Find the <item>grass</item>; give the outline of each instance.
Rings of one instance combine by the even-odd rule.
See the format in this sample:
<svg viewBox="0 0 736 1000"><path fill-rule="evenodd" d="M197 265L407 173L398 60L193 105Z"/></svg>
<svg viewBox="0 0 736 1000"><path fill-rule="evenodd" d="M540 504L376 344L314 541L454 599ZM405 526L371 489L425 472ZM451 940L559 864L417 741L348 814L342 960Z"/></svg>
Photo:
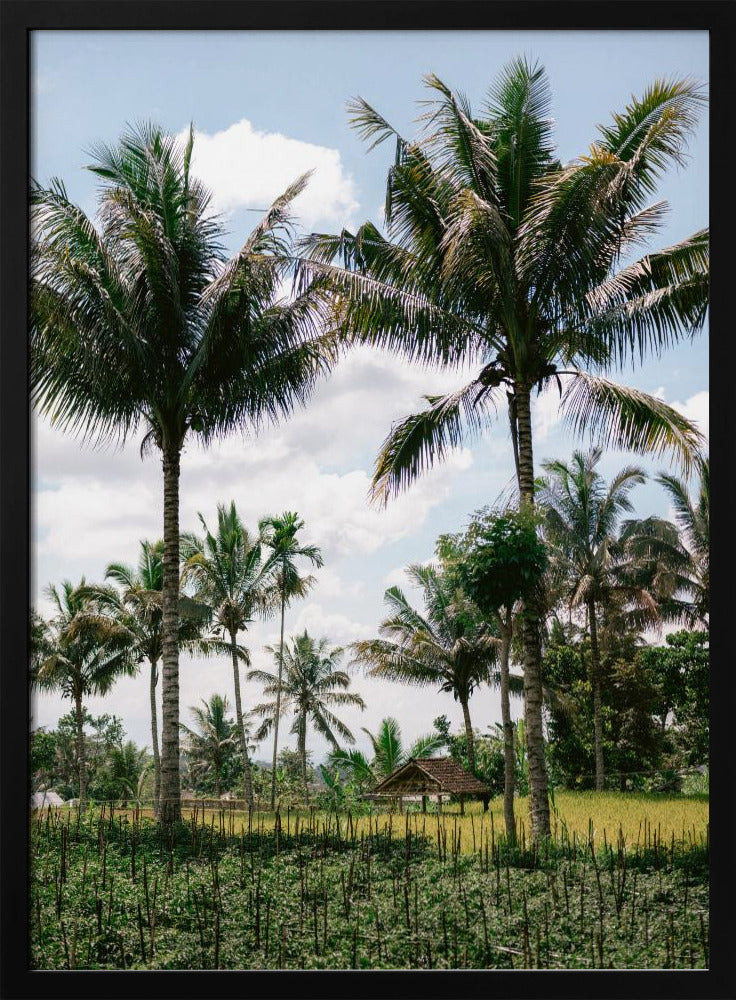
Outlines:
<svg viewBox="0 0 736 1000"><path fill-rule="evenodd" d="M617 842L621 834L627 848L632 849L657 835L658 841L700 843L706 840L709 817L708 795L684 796L628 792L562 792L555 793L552 821L553 840L568 838L587 841L591 836L596 846ZM497 837L504 832L503 807L500 798L491 802L488 812L484 813L480 802L468 802L463 817L457 804L445 805L439 818L441 837L460 837L460 853L473 853L481 842ZM437 838L437 815L434 811L425 816L414 810L404 814L383 812L349 818L359 837L377 828L401 839L405 836L406 818L408 814L413 835ZM515 801L518 839L523 843L529 836L528 799L523 797ZM226 808L225 814L230 834L248 831L248 814ZM306 809L281 811L280 822L291 830L300 817L302 821L310 814ZM275 813L258 813L256 824L265 831L274 829ZM196 822L209 824L221 811L198 808ZM334 813L318 812L312 814L317 823L336 822ZM192 810L184 810L185 817L190 823L194 814ZM143 815L152 817L151 810L143 810ZM337 822L349 822L346 815Z"/></svg>
<svg viewBox="0 0 736 1000"><path fill-rule="evenodd" d="M617 795L557 795L558 834L542 854L523 844L509 851L500 835L499 814L387 815L357 819L319 814L260 817L244 828L229 811L199 813L166 836L145 816L90 809L83 818L70 811L38 813L32 821L31 947L33 968L267 968L703 968L709 963L707 802L698 813L682 812L680 801L665 797L637 797L642 813L631 838L637 814L607 813ZM619 837L608 823L609 815L622 820ZM586 803L596 810L583 821ZM562 815L575 826L562 828Z"/></svg>

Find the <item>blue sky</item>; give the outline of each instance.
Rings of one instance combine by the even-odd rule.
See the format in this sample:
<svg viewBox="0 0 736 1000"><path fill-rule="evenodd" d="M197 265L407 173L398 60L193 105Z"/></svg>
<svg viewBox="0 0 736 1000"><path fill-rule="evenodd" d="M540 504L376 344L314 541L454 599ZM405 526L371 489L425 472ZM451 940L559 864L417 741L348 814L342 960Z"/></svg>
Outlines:
<svg viewBox="0 0 736 1000"><path fill-rule="evenodd" d="M349 127L345 104L351 96L362 95L402 132L411 136L423 97L422 74L433 72L479 107L496 73L514 55L523 54L545 65L551 82L559 155L564 162L585 151L600 124L657 77L691 77L708 82L708 35L703 32L75 32L34 32L32 40L32 175L42 183L61 176L71 197L91 213L95 206L95 179L82 168L95 141L114 142L127 123L150 118L176 133L193 123L198 133L194 165L212 189L228 230L227 246L236 251L261 209L304 169L316 170L298 209L304 228L332 231L370 218L380 224L389 148L369 153ZM348 358L318 390L307 411L251 443L234 437L207 455L192 447L183 457L182 528L197 528L196 511L214 521L216 502L234 500L250 525L262 514L296 508L306 519L305 537L321 545L327 561L311 598L290 610L286 630L307 629L341 644L375 633L386 585L402 582L402 566L431 558L438 533L461 528L468 514L495 498L512 476L512 456L504 419L485 440L473 441L382 513L368 508L365 496L376 451L392 422L416 408L422 394L459 384L458 373L425 372L379 354L364 351ZM139 539L159 537L162 523L160 469L155 458L141 462L135 441L119 452L86 449L40 424L36 433L35 566L38 605L44 609L43 586L66 577L100 580L108 561L136 561ZM707 428L708 356L706 334L618 377L660 395ZM704 111L684 169L670 172L657 191L672 209L655 245L673 243L708 223L708 122ZM462 714L449 696L373 682L359 675L354 680L369 708L345 717L364 746L361 724L373 730L384 715L397 714L409 739L430 729L433 718L444 711L458 725ZM143 745L149 737L144 677L120 683L103 709L121 714L130 736ZM230 665L182 661L182 712L214 691L231 692ZM535 401L536 460L568 457L575 443L559 424L553 395ZM648 483L633 494L639 514L668 514L667 501L659 488ZM470 708L481 731L499 718L497 694L481 691ZM47 695L35 700L33 725L52 725L68 706ZM248 641L257 664L269 666L261 647L276 637L276 622L255 626ZM608 476L632 457L611 452L600 466ZM668 463L635 459L650 472ZM312 745L318 758L325 748L317 739ZM260 692L246 688L246 697L255 702Z"/></svg>

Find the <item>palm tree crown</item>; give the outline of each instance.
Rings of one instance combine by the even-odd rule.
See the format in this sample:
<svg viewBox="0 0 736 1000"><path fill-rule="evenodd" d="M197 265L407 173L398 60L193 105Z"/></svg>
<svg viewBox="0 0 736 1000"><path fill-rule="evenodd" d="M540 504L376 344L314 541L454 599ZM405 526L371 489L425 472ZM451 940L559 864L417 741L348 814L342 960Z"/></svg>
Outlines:
<svg viewBox="0 0 736 1000"><path fill-rule="evenodd" d="M179 483L181 450L192 432L204 445L237 429L256 432L263 422L280 418L305 401L319 374L329 369L335 357L329 332L323 332L324 301L317 281L287 302L279 291L292 266L290 205L308 181L305 174L274 202L235 256L227 260L222 245L223 226L210 209L210 193L189 172L195 133L183 144L150 123L127 131L116 146L97 145L89 168L101 181L99 229L68 197L60 180L32 191L31 320L31 390L36 407L55 423L86 438L125 441L141 427L146 431L143 446L161 450L164 480L162 818L167 823L180 819L178 720Z"/></svg>
<svg viewBox="0 0 736 1000"><path fill-rule="evenodd" d="M686 483L669 473L661 473L655 480L667 490L674 511L675 523L679 532L679 539L669 539L660 535L661 543L653 549L653 555L662 559L677 572L677 589L684 599L677 601L676 611L688 625L707 624L709 617L709 460L706 456L698 465L699 478L695 498L691 498Z"/></svg>
<svg viewBox="0 0 736 1000"><path fill-rule="evenodd" d="M435 733L420 737L408 746L404 744L399 723L394 717L387 717L382 720L377 732L373 733L363 726L362 728L370 740L373 756L370 762L361 751L356 750L336 749L331 752L328 759L329 766L348 773L359 785L372 785L386 778L412 758L434 756L444 745L442 737Z"/></svg>
<svg viewBox="0 0 736 1000"><path fill-rule="evenodd" d="M179 725L185 736L185 750L189 759L189 766L194 775L203 776L208 775L212 776L216 794L219 798L223 791L222 786L223 773L229 752L233 749L237 741L236 727L227 714L229 709L227 697L214 693L208 700L202 699L202 707L194 706L189 708L196 727L192 729L183 724Z"/></svg>
<svg viewBox="0 0 736 1000"><path fill-rule="evenodd" d="M340 647L328 648L327 638L315 639L305 631L284 648L284 652L269 646L265 649L272 654L279 668L283 662L283 675L261 670L250 671L248 678L263 683L265 697L276 696L254 708L254 713L265 717L258 736L264 736L276 724L277 714L293 713L294 719L291 732L297 736L298 748L302 762L303 778L306 791L306 740L308 723L334 747L338 747L338 737L352 744L355 739L349 729L332 710L336 707L353 706L364 709L365 703L359 694L347 690L350 685L350 676L338 667L344 652Z"/></svg>
<svg viewBox="0 0 736 1000"><path fill-rule="evenodd" d="M415 611L399 587L388 588L384 599L391 613L379 626L380 639L358 641L351 646L356 662L367 665L371 676L420 685L436 686L459 701L463 709L471 771L475 766L473 734L469 711L469 699L477 686L495 681L499 641L481 619L477 608L462 591L453 587L443 575L432 567L415 565L407 569L410 580L422 589L425 606L425 615Z"/></svg>

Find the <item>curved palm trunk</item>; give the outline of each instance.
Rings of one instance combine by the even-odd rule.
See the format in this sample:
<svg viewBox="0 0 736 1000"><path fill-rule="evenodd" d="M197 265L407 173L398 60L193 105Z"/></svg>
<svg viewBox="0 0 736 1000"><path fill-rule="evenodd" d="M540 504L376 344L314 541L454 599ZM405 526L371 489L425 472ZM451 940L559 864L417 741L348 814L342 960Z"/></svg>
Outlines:
<svg viewBox="0 0 736 1000"><path fill-rule="evenodd" d="M156 695L156 691L158 676L156 660L150 663L150 699L151 721L152 749L154 765L154 815L158 818L160 811L161 771L161 764L159 746Z"/></svg>
<svg viewBox="0 0 736 1000"><path fill-rule="evenodd" d="M594 743L595 751L595 782L597 791L602 791L604 787L604 766L602 728L602 711L600 681L600 655L598 641L595 602L591 600L588 604L589 624L591 643L591 682L593 698Z"/></svg>
<svg viewBox="0 0 736 1000"><path fill-rule="evenodd" d="M510 710L509 673L509 662L512 633L511 622L511 612L509 611L507 622L501 619L502 642L500 660L500 683L501 709L504 739L504 792L503 805L506 833L509 843L515 843L516 837L514 806L515 770L515 759L514 736Z"/></svg>
<svg viewBox="0 0 736 1000"><path fill-rule="evenodd" d="M475 774L475 757L474 738L471 720L469 710L468 698L460 698L463 714L468 752L468 762L470 771Z"/></svg>
<svg viewBox="0 0 736 1000"><path fill-rule="evenodd" d="M86 796L86 758L83 725L83 711L81 695L75 695L76 737L76 743L80 809L84 808Z"/></svg>
<svg viewBox="0 0 736 1000"><path fill-rule="evenodd" d="M250 761L248 756L242 707L239 668L236 649L236 634L231 631L231 645L237 726L243 765L244 796L249 812L253 811L254 806L253 799L252 778Z"/></svg>
<svg viewBox="0 0 736 1000"><path fill-rule="evenodd" d="M168 445L163 454L164 490L164 532L162 642L162 720L161 781L159 814L162 822L167 825L181 820L180 772L179 767L179 694L178 629L179 625L179 493L180 453L177 447Z"/></svg>
<svg viewBox="0 0 736 1000"><path fill-rule="evenodd" d="M544 758L544 745L542 715L541 646L539 626L540 612L537 601L533 596L524 600L523 615L523 660L526 733L530 791L530 808L533 837L537 841L550 835L550 820L547 773ZM517 388L516 393L519 463L519 487L521 504L534 508L534 476L532 434L529 390Z"/></svg>
<svg viewBox="0 0 736 1000"><path fill-rule="evenodd" d="M274 740L272 770L271 793L271 801L270 805L272 810L275 808L276 790L276 772L277 760L278 732L280 715L281 693L283 666L284 627L285 607L285 589L283 567L282 569L281 617L278 683L276 701L276 707L274 723Z"/></svg>

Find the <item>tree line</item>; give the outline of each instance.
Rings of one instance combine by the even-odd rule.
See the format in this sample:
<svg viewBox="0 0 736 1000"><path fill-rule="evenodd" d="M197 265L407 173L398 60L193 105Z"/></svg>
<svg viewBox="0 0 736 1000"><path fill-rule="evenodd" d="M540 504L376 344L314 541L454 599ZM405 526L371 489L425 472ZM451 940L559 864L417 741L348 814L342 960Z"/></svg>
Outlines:
<svg viewBox="0 0 736 1000"><path fill-rule="evenodd" d="M404 751L397 719L385 718L377 735L365 729L375 756L349 748L356 738L335 711L347 706L366 708L342 663L346 650L306 633L283 641L286 603L307 593L315 578L298 574L297 557L322 565L319 549L298 542L303 522L296 514L261 519L257 533L248 533L233 502L217 506L218 526L213 535L200 514L204 536L182 535L181 643L193 656L228 655L232 660L235 720L226 695L216 694L189 709L196 726L180 725L188 780L220 797L238 778L247 808L254 809L252 748L273 733L270 806L275 807L278 770L277 722L291 715L302 799L309 801L312 772L306 745L310 725L332 748L320 776L336 800L356 799L411 756L427 756L444 748L502 795L508 836L515 831L514 797L529 787L527 752L511 719L511 695L523 693L523 677L510 668L522 662L524 598L533 592L542 615L542 670L546 728L545 763L555 784L604 790L607 769L614 772L620 787L646 787L645 772L670 771L670 787L676 787L678 769L708 761L708 460L701 461L698 499L691 501L684 484L665 473L657 477L675 505L675 523L662 518L622 518L633 510L630 492L646 478L640 469L628 465L607 484L597 468L601 455L595 450L544 463L536 517L512 507L475 512L464 531L438 538L433 564L408 566L408 581L421 592L423 608L415 608L398 585L385 591L386 613L376 638L349 644L350 668L364 667L370 676L432 688L452 695L463 709L463 734L453 736L446 719ZM75 700L77 784L82 801L87 790L83 698L108 691L116 678L149 663L154 809L161 811L156 688L161 641L162 543L142 542L138 570L112 563L105 574L119 585L49 588L60 613L49 622L35 617L33 682ZM255 619L280 615L281 635L278 646L266 646L275 670L247 669L246 679L263 685L263 701L243 709L239 665L250 666L250 649L237 639ZM482 738L479 760L470 709L471 695L484 684L500 688L502 724ZM667 636L665 647L645 643L641 631L669 625L689 626Z"/></svg>

